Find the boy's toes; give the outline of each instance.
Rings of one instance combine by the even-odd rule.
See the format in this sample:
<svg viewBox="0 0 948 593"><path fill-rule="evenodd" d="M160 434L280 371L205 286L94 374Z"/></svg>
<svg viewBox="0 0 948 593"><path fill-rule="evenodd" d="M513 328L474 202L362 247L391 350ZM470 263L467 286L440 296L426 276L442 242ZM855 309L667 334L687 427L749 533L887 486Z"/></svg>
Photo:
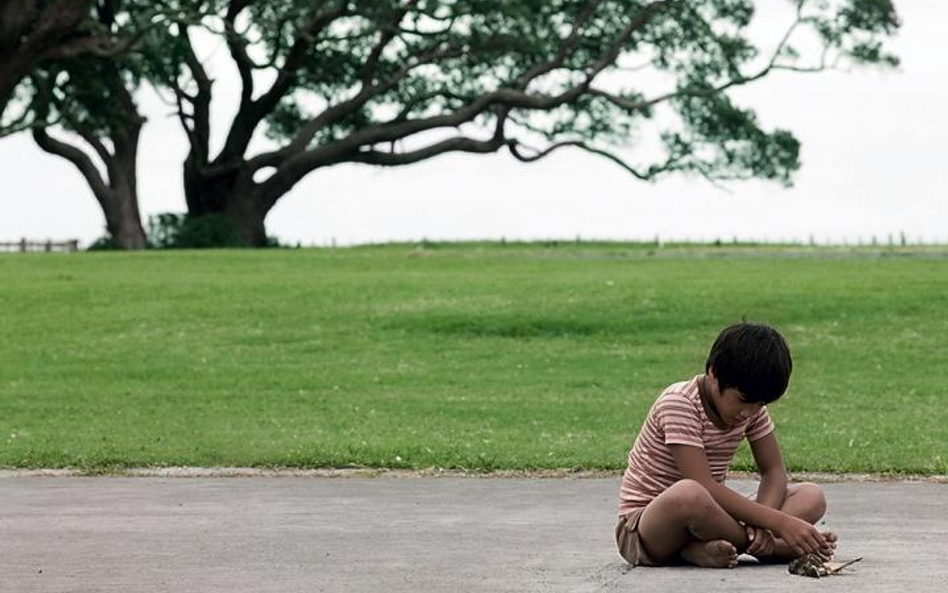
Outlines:
<svg viewBox="0 0 948 593"><path fill-rule="evenodd" d="M733 544L725 540L716 540L712 541L693 542L681 550L680 555L687 561L698 566L713 568L731 568L737 565L737 549Z"/></svg>
<svg viewBox="0 0 948 593"><path fill-rule="evenodd" d="M725 541L725 547L728 552L728 568L735 568L738 564L738 559L739 555L735 546L729 542Z"/></svg>
<svg viewBox="0 0 948 593"><path fill-rule="evenodd" d="M838 539L835 533L828 531L824 532L821 532L827 544L829 550L836 551Z"/></svg>

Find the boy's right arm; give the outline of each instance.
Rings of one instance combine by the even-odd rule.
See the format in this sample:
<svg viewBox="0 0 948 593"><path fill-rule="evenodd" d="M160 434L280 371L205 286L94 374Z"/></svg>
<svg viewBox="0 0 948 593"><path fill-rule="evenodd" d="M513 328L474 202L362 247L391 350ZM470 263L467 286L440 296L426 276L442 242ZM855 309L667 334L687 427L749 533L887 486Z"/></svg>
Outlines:
<svg viewBox="0 0 948 593"><path fill-rule="evenodd" d="M705 487L718 504L733 517L748 524L766 528L778 534L796 553L800 555L828 550L829 546L822 534L812 525L805 521L782 512L759 504L748 499L713 479L704 450L697 447L686 445L669 445L677 465L684 478L695 480Z"/></svg>

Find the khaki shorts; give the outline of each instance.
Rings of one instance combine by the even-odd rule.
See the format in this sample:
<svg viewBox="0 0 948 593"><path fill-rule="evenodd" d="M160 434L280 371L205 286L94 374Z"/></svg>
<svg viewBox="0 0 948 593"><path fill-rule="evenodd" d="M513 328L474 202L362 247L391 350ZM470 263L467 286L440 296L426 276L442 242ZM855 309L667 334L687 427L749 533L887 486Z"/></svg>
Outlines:
<svg viewBox="0 0 948 593"><path fill-rule="evenodd" d="M659 566L660 564L654 561L643 546L641 538L638 532L638 525L645 507L636 509L620 517L615 530L617 546L620 556L633 566Z"/></svg>

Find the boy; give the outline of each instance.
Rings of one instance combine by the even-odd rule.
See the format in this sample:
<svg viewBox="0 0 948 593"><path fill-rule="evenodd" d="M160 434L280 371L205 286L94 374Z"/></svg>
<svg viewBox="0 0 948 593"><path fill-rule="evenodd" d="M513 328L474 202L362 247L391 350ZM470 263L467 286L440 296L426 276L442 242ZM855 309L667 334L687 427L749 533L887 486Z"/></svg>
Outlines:
<svg viewBox="0 0 948 593"><path fill-rule="evenodd" d="M628 466L622 481L616 537L620 555L630 564L652 566L673 563L680 560L702 567L735 567L739 551L766 561L787 560L812 552L831 558L837 539L831 532L820 532L813 526L825 513L826 501L819 485L807 483L788 486L786 471L766 405L785 393L793 365L786 341L775 329L764 325L741 323L724 329L713 344L706 363L705 374L667 388L654 403L628 457ZM724 486L724 480L731 460L741 440L747 437L761 477L755 502Z"/></svg>

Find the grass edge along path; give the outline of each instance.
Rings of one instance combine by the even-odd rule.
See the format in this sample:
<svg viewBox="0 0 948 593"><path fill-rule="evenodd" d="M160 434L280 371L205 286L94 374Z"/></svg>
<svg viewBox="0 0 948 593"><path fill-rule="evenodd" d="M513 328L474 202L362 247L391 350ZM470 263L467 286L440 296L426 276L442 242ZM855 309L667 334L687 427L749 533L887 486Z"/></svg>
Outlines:
<svg viewBox="0 0 948 593"><path fill-rule="evenodd" d="M452 470L434 467L409 470L402 469L349 467L345 468L319 468L199 467L154 467L142 468L123 468L86 470L71 468L0 469L0 479L23 478L66 478L89 477L140 478L305 478L328 479L365 478L403 479L424 478L525 479L621 479L622 471L612 470L590 470L571 468L536 470L501 470L479 471ZM948 484L948 475L826 473L822 472L797 472L789 475L791 482L850 483L881 482L922 483ZM729 471L727 480L755 480L759 478L758 473L743 471Z"/></svg>

